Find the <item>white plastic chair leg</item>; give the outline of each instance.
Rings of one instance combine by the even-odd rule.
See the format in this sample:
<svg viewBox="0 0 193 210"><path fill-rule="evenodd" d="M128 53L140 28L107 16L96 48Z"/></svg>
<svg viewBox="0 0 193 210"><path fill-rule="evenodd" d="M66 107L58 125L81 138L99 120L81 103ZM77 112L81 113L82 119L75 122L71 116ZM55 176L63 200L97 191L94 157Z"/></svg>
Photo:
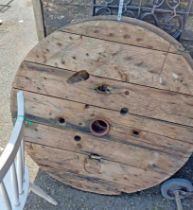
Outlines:
<svg viewBox="0 0 193 210"><path fill-rule="evenodd" d="M35 194L47 201L53 205L57 206L56 205L58 204L57 201L50 196L38 186L32 183L30 183L30 190Z"/></svg>

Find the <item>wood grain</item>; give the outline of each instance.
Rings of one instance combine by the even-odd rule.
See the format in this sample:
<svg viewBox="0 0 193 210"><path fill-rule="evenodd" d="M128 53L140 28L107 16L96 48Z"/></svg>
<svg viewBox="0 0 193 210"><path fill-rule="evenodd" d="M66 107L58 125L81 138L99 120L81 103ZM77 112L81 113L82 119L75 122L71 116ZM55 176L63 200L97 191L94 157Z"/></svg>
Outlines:
<svg viewBox="0 0 193 210"><path fill-rule="evenodd" d="M179 150L176 151L176 154L169 154L160 149L161 151L155 149L151 149L151 146L143 146L143 142L141 145L132 143L128 139L128 143L116 142L110 139L100 139L91 135L81 132L77 130L65 129L61 130L59 129L41 125L34 124L33 128L26 129L25 136L25 141L48 146L52 148L62 149L89 155L90 154L96 154L105 159L110 161L123 163L124 164L138 168L151 171L156 171L163 174L168 173L165 171L173 171L173 167L175 168L179 163L175 160L181 158ZM77 135L81 137L81 140L77 142L74 140L74 136L78 136ZM52 140L54 135L54 141ZM187 155L183 158L187 158ZM189 157L191 154L189 152ZM170 159L170 161L167 160Z"/></svg>
<svg viewBox="0 0 193 210"><path fill-rule="evenodd" d="M192 107L193 101L193 96L181 95L176 93L133 84L121 82L105 78L101 78L90 75L89 79L85 81L73 84L69 84L67 81L74 73L74 72L37 64L24 62L20 68L20 70L16 76L16 79L13 85L16 88L39 93L39 94L43 94L70 100L77 101L87 104L96 106L108 109L120 111L124 107L128 108L130 113L156 119L168 121L189 126L193 126L193 111ZM106 94L101 94L96 91L96 88L104 84L110 88L110 92Z"/></svg>
<svg viewBox="0 0 193 210"><path fill-rule="evenodd" d="M131 18L122 18L121 23L117 21L117 17L100 16L102 17L94 17L81 22L81 24L78 23L70 24L61 29L63 31L81 35L91 37L98 39L106 40L120 43L138 46L146 48L159 50L162 51L166 51L177 52L183 51L183 47L173 38L158 28L153 26L150 24Z"/></svg>
<svg viewBox="0 0 193 210"><path fill-rule="evenodd" d="M149 85L150 84L154 85L159 84L159 80L158 75L162 69L167 53L160 51L121 44L83 36L61 32L57 31L52 35L47 38L43 41L28 54L25 60L38 63L45 64L58 67L75 71L86 70L91 74L98 76L106 77L123 81L132 82Z"/></svg>
<svg viewBox="0 0 193 210"><path fill-rule="evenodd" d="M165 64L163 68L163 70L160 75L163 81L162 80L163 84L162 87L167 86L168 86L169 83L170 89L171 91L178 92L186 93L192 95L193 95L193 71L192 58L190 61L190 58L188 59L180 55L173 55L169 54L166 59Z"/></svg>
<svg viewBox="0 0 193 210"><path fill-rule="evenodd" d="M66 172L70 172L79 175L88 176L92 179L93 178L98 178L102 180L109 181L114 184L109 185L112 186L116 185L120 192L129 192L127 193L133 192L137 187L140 191L146 186L150 186L154 185L154 180L161 179L162 174L154 172L154 173L147 170L141 170L137 168L125 166L118 163L108 161L103 159L98 163L99 165L97 169L99 173L92 173L92 168L90 172L88 165L86 169L84 164L87 164L89 157L85 155L68 151L61 150L47 147L48 146L43 146L34 144L30 144L26 143L28 152L38 164L44 166L42 167L47 167L46 171L50 168L56 172L56 174L61 173L61 175ZM140 177L143 176L143 179ZM151 176L151 179L148 177ZM90 167L94 165L92 164ZM170 176L169 175L164 176ZM129 178L132 177L132 179Z"/></svg>
<svg viewBox="0 0 193 210"><path fill-rule="evenodd" d="M186 156L186 151L192 151L193 135L193 128L189 128L182 126L142 117L130 114L126 115L122 115L118 112L91 106L85 106L85 104L50 97L28 92L24 92L25 98L26 116L31 120L35 122L52 126L62 129L72 129L77 130L74 132L90 134L89 123L94 119L98 117L109 121L111 128L109 137L105 137L108 142L108 140L126 144L129 143L137 145L141 145L159 150L163 152L174 154L182 154ZM12 113L16 113L16 90L15 90L11 100L14 101L12 108ZM61 117L65 121L63 124L58 121ZM138 135L134 134L134 131L139 131ZM34 133L34 129L28 131ZM92 136L87 137L92 139ZM102 141L102 138L98 139ZM71 139L73 139L71 134Z"/></svg>
<svg viewBox="0 0 193 210"><path fill-rule="evenodd" d="M188 62L184 57L186 53L179 55L165 51L155 50L138 46L126 45L122 43L112 42L76 34L74 34L57 31L39 44L29 53L25 59L29 61L53 66L74 71L86 70L89 73L93 75L124 81L152 87L174 91L187 94L193 94L192 88L190 88L183 83L189 84L189 78L185 75L193 74L188 72L192 71L193 66L192 61ZM178 75L180 71L180 77L184 77L183 81L179 80L176 88L174 90L174 86L171 81L170 77L175 81L175 76L171 76L169 77L160 75L164 68L169 75ZM178 65L176 63L176 56L181 59L178 61ZM178 88L178 86L183 86L183 88ZM173 66L178 66L177 69ZM184 68L185 65L188 68Z"/></svg>
<svg viewBox="0 0 193 210"><path fill-rule="evenodd" d="M16 115L16 92L23 89L25 97L25 128L24 137L29 154L40 167L57 179L67 184L82 190L104 194L119 194L123 192L134 192L151 187L160 183L174 174L184 165L192 153L193 145L193 62L180 44L164 32L146 23L128 18L123 18L120 22L116 22L114 17L98 17L69 25L55 32L42 41L28 54L18 70L13 84L11 100L11 111L14 119ZM109 125L109 129L104 136L97 136L90 130L91 122L98 119L102 119Z"/></svg>

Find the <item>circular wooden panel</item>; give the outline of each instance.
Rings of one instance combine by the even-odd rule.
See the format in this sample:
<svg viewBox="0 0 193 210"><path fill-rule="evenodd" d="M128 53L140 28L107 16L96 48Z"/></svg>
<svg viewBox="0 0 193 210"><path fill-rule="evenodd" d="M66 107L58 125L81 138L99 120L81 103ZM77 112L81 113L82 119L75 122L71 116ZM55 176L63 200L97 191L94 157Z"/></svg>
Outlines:
<svg viewBox="0 0 193 210"><path fill-rule="evenodd" d="M164 32L148 24L137 20L126 18L119 22L115 21L115 17L99 17L69 25L55 32L39 43L26 57L19 69L13 83L11 106L13 117L16 116L16 104L15 95L18 89L24 90L26 118L25 141L28 152L39 166L60 181L83 190L105 194L119 194L123 192L131 193L157 185L172 175L183 166L192 152L193 134L193 75L191 59L180 44Z"/></svg>

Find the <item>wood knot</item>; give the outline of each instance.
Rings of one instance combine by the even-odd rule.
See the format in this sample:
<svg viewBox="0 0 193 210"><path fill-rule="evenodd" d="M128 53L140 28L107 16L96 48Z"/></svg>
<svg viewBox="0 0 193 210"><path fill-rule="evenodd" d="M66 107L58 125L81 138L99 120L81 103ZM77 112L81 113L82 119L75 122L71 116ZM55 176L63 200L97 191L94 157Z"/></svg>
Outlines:
<svg viewBox="0 0 193 210"><path fill-rule="evenodd" d="M112 88L106 84L102 84L98 86L94 89L99 93L102 94L110 94L112 90Z"/></svg>
<svg viewBox="0 0 193 210"><path fill-rule="evenodd" d="M90 78L88 77L90 76L88 72L86 70L82 70L80 71L75 73L70 77L67 79L67 83L72 84L79 82L84 81Z"/></svg>

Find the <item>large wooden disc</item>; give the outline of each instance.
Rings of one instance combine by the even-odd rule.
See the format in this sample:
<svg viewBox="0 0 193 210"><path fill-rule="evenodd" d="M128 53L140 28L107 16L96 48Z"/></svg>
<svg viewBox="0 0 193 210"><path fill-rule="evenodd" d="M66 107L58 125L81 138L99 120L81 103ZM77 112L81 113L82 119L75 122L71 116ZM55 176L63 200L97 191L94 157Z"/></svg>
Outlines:
<svg viewBox="0 0 193 210"><path fill-rule="evenodd" d="M146 23L137 20L126 18L119 23L112 17L98 17L78 23L71 24L55 32L39 43L26 57L19 69L13 83L11 106L13 116L16 116L16 90L23 90L25 97L25 108L27 121L31 120L33 124L27 123L25 131L25 141L28 152L39 166L57 179L72 186L83 190L105 194L119 194L123 192L131 193L157 185L172 175L183 166L193 151L193 71L191 59L180 44L164 32Z"/></svg>

